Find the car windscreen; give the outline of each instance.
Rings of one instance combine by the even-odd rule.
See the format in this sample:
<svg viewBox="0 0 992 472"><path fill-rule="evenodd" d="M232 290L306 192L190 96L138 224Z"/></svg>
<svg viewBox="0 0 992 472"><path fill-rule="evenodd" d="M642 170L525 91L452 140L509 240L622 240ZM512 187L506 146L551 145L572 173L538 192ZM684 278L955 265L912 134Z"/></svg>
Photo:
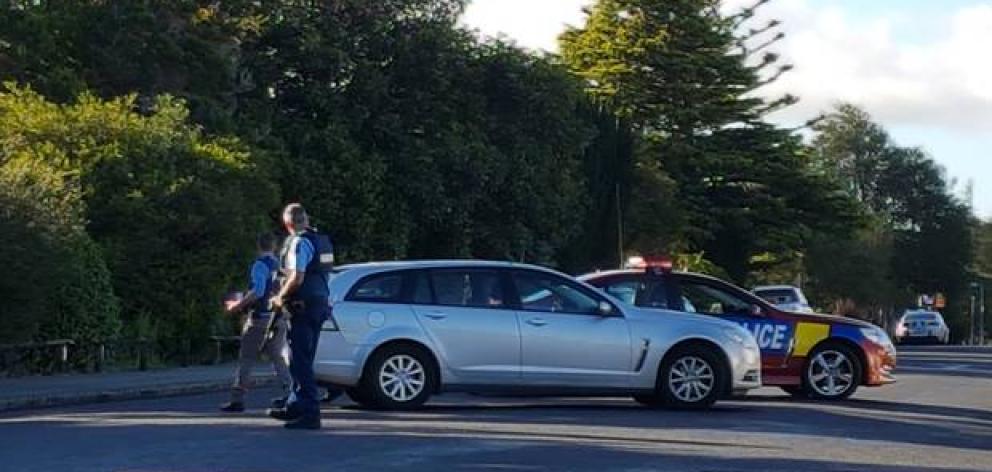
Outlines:
<svg viewBox="0 0 992 472"><path fill-rule="evenodd" d="M782 304L799 303L800 301L795 290L789 289L768 289L764 290L756 290L755 294L767 301L773 304Z"/></svg>

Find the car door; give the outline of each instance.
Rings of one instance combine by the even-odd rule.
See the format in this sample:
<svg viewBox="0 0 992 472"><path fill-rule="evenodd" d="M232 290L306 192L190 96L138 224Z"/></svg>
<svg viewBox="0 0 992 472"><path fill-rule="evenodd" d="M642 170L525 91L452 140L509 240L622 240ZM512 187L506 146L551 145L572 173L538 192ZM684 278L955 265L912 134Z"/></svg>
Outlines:
<svg viewBox="0 0 992 472"><path fill-rule="evenodd" d="M599 305L606 298L592 290L559 275L539 271L515 270L510 272L521 329L522 377L524 385L537 386L594 387L627 387L633 372L630 335L627 322L618 310L607 316L600 314Z"/></svg>
<svg viewBox="0 0 992 472"><path fill-rule="evenodd" d="M438 269L421 272L415 281L413 308L419 321L454 377L445 381L450 384L483 385L514 385L519 381L521 356L520 333L515 310L507 306L505 281L501 273L495 270L468 268Z"/></svg>
<svg viewBox="0 0 992 472"><path fill-rule="evenodd" d="M777 316L773 313L755 312L756 300L736 290L709 280L688 277L678 278L675 284L679 291L682 311L692 312L714 316L738 323L753 334L761 351L763 375L768 376L784 375L793 346L794 338L794 321L788 318Z"/></svg>

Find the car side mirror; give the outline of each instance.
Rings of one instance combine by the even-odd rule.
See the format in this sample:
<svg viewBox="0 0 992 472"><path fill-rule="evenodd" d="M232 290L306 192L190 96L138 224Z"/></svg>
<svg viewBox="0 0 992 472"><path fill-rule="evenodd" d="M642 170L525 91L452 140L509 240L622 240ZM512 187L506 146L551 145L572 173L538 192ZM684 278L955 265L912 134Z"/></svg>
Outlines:
<svg viewBox="0 0 992 472"><path fill-rule="evenodd" d="M597 307L597 313L601 316L606 317L614 315L614 309L613 305L605 301L600 301Z"/></svg>

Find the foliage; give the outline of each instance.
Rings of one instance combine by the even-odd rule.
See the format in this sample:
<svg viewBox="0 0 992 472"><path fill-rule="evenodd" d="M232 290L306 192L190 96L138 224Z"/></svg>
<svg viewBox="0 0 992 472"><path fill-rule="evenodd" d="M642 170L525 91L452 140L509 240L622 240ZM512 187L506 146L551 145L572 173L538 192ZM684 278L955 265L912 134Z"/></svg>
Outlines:
<svg viewBox="0 0 992 472"><path fill-rule="evenodd" d="M341 262L407 258L474 257L539 262L576 272L616 266L627 253L674 254L680 266L748 283L759 281L805 282L823 306L848 299L862 312L890 311L916 292L943 290L958 303L971 257L969 209L954 198L943 174L922 151L894 146L882 128L857 108L843 106L816 127L812 146L794 131L769 124L767 114L795 103L797 97L762 98L762 87L789 70L770 49L782 37L777 23L750 25L756 6L726 15L717 0L600 0L591 6L586 23L561 35L561 56L537 55L499 40L481 41L457 24L465 0L338 0L330 3L263 0L141 2L0 1L0 79L18 82L0 94L0 250L21 277L0 280L3 313L11 313L0 340L68 336L89 340L114 336L151 337L172 351L199 350L213 331L228 329L217 316L217 297L242 275L251 254L251 233L276 224L280 202L302 201L318 227L333 235Z"/></svg>
<svg viewBox="0 0 992 472"><path fill-rule="evenodd" d="M813 145L819 166L834 174L863 206L872 222L872 229L868 236L841 242L837 250L822 254L823 264L817 267L823 294L836 297L843 293L861 304L888 311L908 305L919 294L945 293L951 302L947 310L949 322L960 324L964 296L968 283L968 267L973 258L971 210L955 196L942 171L923 150L895 145L880 125L872 121L869 115L855 106L844 103L817 125ZM839 274L832 277L825 274L843 267L850 268L847 278L860 273L860 287L854 287Z"/></svg>
<svg viewBox="0 0 992 472"><path fill-rule="evenodd" d="M850 232L857 209L832 181L812 167L800 138L790 131L769 125L762 119L766 114L796 101L789 95L769 102L754 92L791 67L778 64L778 56L763 51L778 38L774 24L741 35L741 25L754 11L747 9L736 15L724 15L717 0L602 0L592 5L585 25L565 32L560 39L563 61L585 81L590 94L634 125L645 141L638 151L636 180L653 184L637 186L634 202L676 201L675 207L651 216L676 222L679 231L660 240L661 244L695 253L701 251L738 281L744 282L752 268L752 255L803 249L813 233L827 231ZM660 235L652 221L641 213L629 232L638 240ZM756 46L751 45L769 36L773 39Z"/></svg>
<svg viewBox="0 0 992 472"><path fill-rule="evenodd" d="M111 288L109 271L97 246L84 231L84 209L77 177L37 158L44 156L57 158L61 153L53 146L23 147L6 131L0 132L0 256L6 262L7 276L0 278L0 310L4 315L0 330L0 342L24 343L39 339L72 339L84 342L111 340L117 336L120 326L120 305ZM0 120L18 112L17 105L0 96Z"/></svg>
<svg viewBox="0 0 992 472"><path fill-rule="evenodd" d="M593 123L577 113L584 96L569 75L558 67L500 42L478 44L470 35L454 28L453 6L431 5L442 13L409 16L403 3L379 5L371 17L364 3L343 2L334 9L315 8L289 12L258 37L250 51L279 51L252 57L251 62L261 93L253 104L254 113L271 118L265 126L271 136L285 143L288 167L282 184L287 199L305 201L321 224L333 234L345 260L412 257L478 257L555 262L560 250L576 236L583 211L581 162Z"/></svg>
<svg viewBox="0 0 992 472"><path fill-rule="evenodd" d="M104 297L114 293L121 298L126 323L142 314L153 315L160 335L187 338L180 330L195 329L207 336L211 317L217 313L218 299L233 274L240 272L252 243L250 235L260 226L259 210L275 206L274 189L259 172L248 151L232 139L208 139L188 123L186 109L180 101L164 96L156 102L154 114L145 116L136 112L135 96L105 102L84 94L75 105L54 105L31 90L10 86L0 97L0 119L5 125L0 135L7 161L52 169L49 182L58 189L58 175L72 176L76 198L82 201L73 225L56 223L52 231L63 232L74 229L93 238L103 250L97 249L84 238L64 244L78 252L79 264L69 265L86 284L80 289L57 291L69 298L51 310L62 315L62 324L80 325L72 313L75 302L98 290ZM103 258L112 275L112 293L106 275L97 271ZM109 318L117 311L104 310Z"/></svg>
<svg viewBox="0 0 992 472"><path fill-rule="evenodd" d="M238 43L234 27L207 2L188 0L161 2L69 2L46 0L0 0L0 50L0 79L29 84L40 93L60 102L69 102L85 91L107 98L136 94L141 107L153 107L156 94L169 93L182 98L191 106L195 120L213 129L229 130L234 126L231 117L237 106L237 97L248 85L247 78L238 74Z"/></svg>

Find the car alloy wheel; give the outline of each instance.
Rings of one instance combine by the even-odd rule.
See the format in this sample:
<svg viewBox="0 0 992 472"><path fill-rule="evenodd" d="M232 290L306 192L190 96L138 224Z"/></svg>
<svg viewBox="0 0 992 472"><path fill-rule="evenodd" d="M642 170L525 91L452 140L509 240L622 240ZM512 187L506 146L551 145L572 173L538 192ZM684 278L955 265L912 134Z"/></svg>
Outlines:
<svg viewBox="0 0 992 472"><path fill-rule="evenodd" d="M376 350L366 363L359 385L349 395L361 405L376 409L399 410L411 410L422 406L438 388L439 376L436 362L429 351L422 347L404 343L384 346Z"/></svg>
<svg viewBox="0 0 992 472"><path fill-rule="evenodd" d="M699 357L688 355L676 360L669 371L667 380L670 391L675 398L684 403L691 404L703 401L716 386L716 378L713 369L707 361Z"/></svg>
<svg viewBox="0 0 992 472"><path fill-rule="evenodd" d="M851 389L856 386L856 370L853 362L846 353L832 349L825 349L816 353L809 363L807 369L808 386L818 395L825 398L840 398Z"/></svg>
<svg viewBox="0 0 992 472"><path fill-rule="evenodd" d="M405 354L398 354L387 359L383 364L378 375L380 388L383 394L392 400L398 402L406 402L418 396L423 390L426 383L426 372L424 367L417 359Z"/></svg>

